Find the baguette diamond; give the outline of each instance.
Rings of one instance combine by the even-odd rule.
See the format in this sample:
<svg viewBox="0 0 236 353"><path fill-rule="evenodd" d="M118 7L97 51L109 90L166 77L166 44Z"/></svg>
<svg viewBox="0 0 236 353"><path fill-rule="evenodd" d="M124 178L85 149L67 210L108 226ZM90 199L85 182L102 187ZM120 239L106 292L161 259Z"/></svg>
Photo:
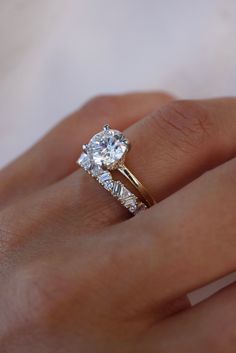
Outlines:
<svg viewBox="0 0 236 353"><path fill-rule="evenodd" d="M103 172L103 173L99 175L97 179L98 179L99 182L103 185L108 181L112 180L112 177L110 172L106 171Z"/></svg>
<svg viewBox="0 0 236 353"><path fill-rule="evenodd" d="M92 164L91 165L91 161L90 159L86 153L82 153L78 161L78 164L87 171L89 170Z"/></svg>
<svg viewBox="0 0 236 353"><path fill-rule="evenodd" d="M126 208L133 214L137 214L138 212L147 208L145 204L143 203L123 185L120 181L116 181L112 179L112 176L110 172L106 170L104 170L99 166L94 164L94 163L86 153L82 153L81 157L79 158L78 163L83 169L93 177L108 191L117 199L121 202L122 205Z"/></svg>

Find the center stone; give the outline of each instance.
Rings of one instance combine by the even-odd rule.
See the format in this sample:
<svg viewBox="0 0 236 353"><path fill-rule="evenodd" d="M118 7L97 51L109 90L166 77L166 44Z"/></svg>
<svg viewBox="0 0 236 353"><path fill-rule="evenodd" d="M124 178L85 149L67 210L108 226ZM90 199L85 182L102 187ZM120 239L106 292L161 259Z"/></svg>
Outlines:
<svg viewBox="0 0 236 353"><path fill-rule="evenodd" d="M99 165L103 165L111 169L115 167L118 163L118 162L122 160L128 150L128 141L122 133L116 130L108 129L109 130L102 131L97 134L93 136L88 145L89 151L95 163Z"/></svg>

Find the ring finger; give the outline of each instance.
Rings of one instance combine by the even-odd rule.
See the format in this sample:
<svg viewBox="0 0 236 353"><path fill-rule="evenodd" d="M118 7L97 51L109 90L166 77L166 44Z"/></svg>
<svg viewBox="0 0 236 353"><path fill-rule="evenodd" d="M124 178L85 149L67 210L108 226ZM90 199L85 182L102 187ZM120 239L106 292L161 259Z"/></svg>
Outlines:
<svg viewBox="0 0 236 353"><path fill-rule="evenodd" d="M150 116L139 121L128 128L125 133L131 142L132 147L126 158L126 164L158 202L199 176L207 170L216 166L233 157L236 151L236 118L235 114L236 108L236 99L219 99L206 101L174 101L161 108ZM97 229L98 225L111 224L123 219L127 218L127 210L125 210L89 176L81 170L70 177L66 182L71 185L77 180L79 186L78 205L80 228L83 232L83 224L86 229Z"/></svg>
<svg viewBox="0 0 236 353"><path fill-rule="evenodd" d="M159 109L150 116L139 121L126 130L125 134L131 142L132 147L127 156L126 164L148 189L157 201L161 200L180 188L209 169L233 157L236 151L236 119L235 115L236 107L236 99L222 99L199 101L175 101ZM35 207L27 201L28 206L20 208L17 212L24 212L25 208L29 207L29 214L37 207L37 213L42 218L42 211L48 219L58 223L67 229L70 223L70 229L76 230L77 234L96 230L105 226L115 223L128 217L127 211L92 179L83 170L79 170L39 195L39 199L34 197ZM64 217L58 217L59 211ZM33 217L35 221L35 212Z"/></svg>

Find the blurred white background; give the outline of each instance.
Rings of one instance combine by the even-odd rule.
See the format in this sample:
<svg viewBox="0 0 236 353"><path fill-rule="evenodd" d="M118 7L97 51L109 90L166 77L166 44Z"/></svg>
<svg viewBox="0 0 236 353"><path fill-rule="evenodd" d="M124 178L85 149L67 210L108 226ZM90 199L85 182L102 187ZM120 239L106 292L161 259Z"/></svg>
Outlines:
<svg viewBox="0 0 236 353"><path fill-rule="evenodd" d="M102 93L111 93L138 90L163 89L169 91L182 98L193 98L236 94L236 72L235 68L236 56L236 0L65 0L1 0L0 5L0 166L2 166L29 146L60 119L76 108L89 97Z"/></svg>
<svg viewBox="0 0 236 353"><path fill-rule="evenodd" d="M2 0L0 4L0 166L4 165L30 145L61 118L79 106L82 102L95 94L139 90L161 89L168 90L181 97L202 97L222 95L231 95L236 93L236 72L235 68L236 54L235 40L236 36L236 0L66 0Z"/></svg>

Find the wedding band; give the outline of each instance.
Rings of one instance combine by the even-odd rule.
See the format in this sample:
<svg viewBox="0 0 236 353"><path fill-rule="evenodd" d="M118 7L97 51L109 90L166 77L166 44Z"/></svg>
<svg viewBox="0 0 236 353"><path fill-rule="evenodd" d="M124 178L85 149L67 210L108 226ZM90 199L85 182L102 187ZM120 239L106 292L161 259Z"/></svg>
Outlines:
<svg viewBox="0 0 236 353"><path fill-rule="evenodd" d="M106 190L110 192L112 196L116 198L124 207L128 209L131 214L135 215L142 210L144 210L148 207L131 192L119 181L114 180L110 172L99 168L101 167L92 166L91 161L88 161L86 154L82 154L78 162L81 167L89 174L99 182Z"/></svg>
<svg viewBox="0 0 236 353"><path fill-rule="evenodd" d="M149 193L146 189L141 183L133 174L125 165L126 164L123 164L118 167L118 171L120 171L132 184L138 191L139 193L145 201L146 205L149 207L151 207L155 202L151 195Z"/></svg>
<svg viewBox="0 0 236 353"><path fill-rule="evenodd" d="M128 140L120 131L111 129L109 125L105 125L102 130L92 137L88 144L83 145L83 151L77 163L87 172L92 176L107 190L123 204L131 213L135 214L139 211L153 205L155 201L142 184L124 164L126 155L130 149L131 146ZM142 200L125 187L120 181L113 180L111 172L116 170L123 174L132 184L136 188L140 195Z"/></svg>

